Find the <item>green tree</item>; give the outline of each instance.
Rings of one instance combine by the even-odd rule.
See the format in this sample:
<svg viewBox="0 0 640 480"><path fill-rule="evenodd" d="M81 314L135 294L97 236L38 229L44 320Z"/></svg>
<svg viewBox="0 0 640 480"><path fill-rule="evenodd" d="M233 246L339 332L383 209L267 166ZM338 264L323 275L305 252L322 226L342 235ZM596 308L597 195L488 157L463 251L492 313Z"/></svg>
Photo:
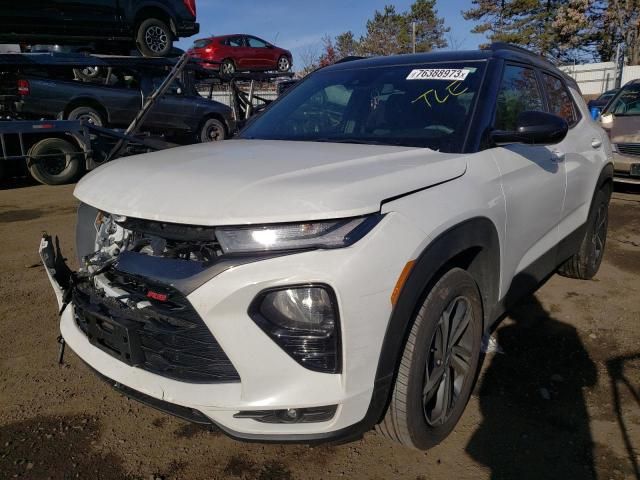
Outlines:
<svg viewBox="0 0 640 480"><path fill-rule="evenodd" d="M397 12L394 5L386 5L382 11L376 10L372 19L368 20L366 26L366 35L360 41L360 52L365 55L390 55L400 53L406 53L406 46L408 39L408 32L406 28L406 21L403 15Z"/></svg>
<svg viewBox="0 0 640 480"><path fill-rule="evenodd" d="M439 48L444 48L448 45L445 36L450 30L445 24L444 19L438 16L435 6L436 0L415 0L408 10L399 13L394 5L386 5L382 11L376 10L372 18L367 21L365 34L357 39L351 30L338 35L333 39L323 38L323 52L320 56L319 63L323 65L331 63L348 56L357 55L368 56L402 54L412 52L413 23L415 22L416 32L416 52L426 52Z"/></svg>
<svg viewBox="0 0 640 480"><path fill-rule="evenodd" d="M615 54L616 46L620 43L624 44L627 61L631 65L636 65L640 64L640 0L608 0L608 2L597 2L598 4L605 3L604 7L600 6L600 11L597 17L596 27L601 34L601 41L598 46L600 52L603 57L606 55L608 60L612 58Z"/></svg>
<svg viewBox="0 0 640 480"><path fill-rule="evenodd" d="M335 37L335 47L337 55L340 58L357 55L359 54L359 43L356 39L352 31L347 31Z"/></svg>
<svg viewBox="0 0 640 480"><path fill-rule="evenodd" d="M484 34L493 42L508 42L526 47L541 54L550 54L555 46L555 38L553 24L559 8L567 0L472 0L472 8L462 12L464 19L481 22L473 28L472 32Z"/></svg>
<svg viewBox="0 0 640 480"><path fill-rule="evenodd" d="M445 36L450 30L445 24L445 20L437 15L437 11L435 7L436 0L417 0L411 5L410 10L406 16L407 26L407 30L411 31L411 22L416 22L416 52L428 52L435 49L448 47L448 43Z"/></svg>
<svg viewBox="0 0 640 480"><path fill-rule="evenodd" d="M619 43L625 44L629 64L640 64L640 0L472 0L472 8L462 12L465 19L479 22L471 32L486 34L490 41L501 41L523 46L539 53L553 56L565 61L590 59L607 61L611 60Z"/></svg>

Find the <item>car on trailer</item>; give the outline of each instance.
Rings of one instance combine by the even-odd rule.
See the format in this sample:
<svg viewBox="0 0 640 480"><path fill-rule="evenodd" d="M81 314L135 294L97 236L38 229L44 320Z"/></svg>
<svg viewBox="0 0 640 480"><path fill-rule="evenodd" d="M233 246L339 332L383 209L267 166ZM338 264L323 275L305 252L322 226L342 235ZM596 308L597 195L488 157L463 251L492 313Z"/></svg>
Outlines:
<svg viewBox="0 0 640 480"><path fill-rule="evenodd" d="M292 55L290 51L276 46L264 40L252 35L242 34L235 34L210 37L196 40L188 53L205 64L209 63L210 68L219 69L224 75L231 75L238 71L273 71L286 72L290 70L293 64Z"/></svg>
<svg viewBox="0 0 640 480"><path fill-rule="evenodd" d="M132 122L151 94L157 89L177 61L170 59L150 59L146 58L93 56L70 54L43 53L1 57L0 98L4 98L2 109L12 111L23 119L64 119L85 121L94 125L112 128L125 128ZM161 134L178 143L189 143L222 140L233 135L236 130L232 109L228 106L216 101L202 97L196 89L196 72L199 66L190 64L175 80L163 96L159 98L141 126L145 130L157 135Z"/></svg>
<svg viewBox="0 0 640 480"><path fill-rule="evenodd" d="M4 2L0 19L0 43L39 43L71 45L91 45L98 53L127 54L132 47L137 47L143 55L151 57L170 56L174 41L182 37L187 37L199 33L199 25L196 21L196 0L62 0L38 2L29 0Z"/></svg>

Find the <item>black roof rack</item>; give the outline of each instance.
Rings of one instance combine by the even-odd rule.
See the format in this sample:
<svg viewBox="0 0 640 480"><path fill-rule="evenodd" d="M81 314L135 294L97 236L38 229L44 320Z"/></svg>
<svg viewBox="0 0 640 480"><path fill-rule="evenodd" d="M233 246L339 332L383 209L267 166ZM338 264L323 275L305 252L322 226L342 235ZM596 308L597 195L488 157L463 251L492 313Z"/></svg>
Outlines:
<svg viewBox="0 0 640 480"><path fill-rule="evenodd" d="M539 54L528 49L523 47L505 42L494 42L489 45L486 48L492 51L507 50L531 56L537 57L543 59L548 62L557 67L558 65L557 59L548 55Z"/></svg>
<svg viewBox="0 0 640 480"><path fill-rule="evenodd" d="M526 54L533 55L539 55L523 47L505 42L494 42L483 48L494 51L497 50L510 50Z"/></svg>
<svg viewBox="0 0 640 480"><path fill-rule="evenodd" d="M366 58L368 58L364 56L360 56L350 55L352 56L347 56L335 62L334 64L337 64L344 63L357 60L361 60Z"/></svg>

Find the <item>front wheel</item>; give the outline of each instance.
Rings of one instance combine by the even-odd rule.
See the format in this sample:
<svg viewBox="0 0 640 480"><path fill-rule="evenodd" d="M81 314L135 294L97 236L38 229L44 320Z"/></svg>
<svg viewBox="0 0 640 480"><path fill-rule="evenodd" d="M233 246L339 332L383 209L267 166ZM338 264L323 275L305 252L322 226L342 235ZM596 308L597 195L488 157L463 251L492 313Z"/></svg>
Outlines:
<svg viewBox="0 0 640 480"><path fill-rule="evenodd" d="M284 56L282 56L278 59L277 66L278 71L283 72L289 71L291 67L291 63L288 57Z"/></svg>
<svg viewBox="0 0 640 480"><path fill-rule="evenodd" d="M468 402L476 376L480 356L483 316L480 295L474 279L463 269L454 268L442 276L432 288L417 313L403 352L390 404L383 420L377 427L378 431L388 438L410 447L422 450L427 449L439 443L451 432L461 416Z"/></svg>
<svg viewBox="0 0 640 480"><path fill-rule="evenodd" d="M226 136L225 128L222 122L214 118L210 118L205 121L202 126L199 135L199 141L202 143L225 140Z"/></svg>
<svg viewBox="0 0 640 480"><path fill-rule="evenodd" d="M583 238L578 251L561 265L558 271L560 275L571 278L587 280L593 278L598 271L602 261L604 254L607 236L608 224L608 210L611 193L610 188L607 186L598 190L595 196L587 222L585 234Z"/></svg>
<svg viewBox="0 0 640 480"><path fill-rule="evenodd" d="M154 18L144 20L139 26L136 37L137 44L140 51L145 57L164 57L169 55L173 47L173 33L167 24L161 20Z"/></svg>

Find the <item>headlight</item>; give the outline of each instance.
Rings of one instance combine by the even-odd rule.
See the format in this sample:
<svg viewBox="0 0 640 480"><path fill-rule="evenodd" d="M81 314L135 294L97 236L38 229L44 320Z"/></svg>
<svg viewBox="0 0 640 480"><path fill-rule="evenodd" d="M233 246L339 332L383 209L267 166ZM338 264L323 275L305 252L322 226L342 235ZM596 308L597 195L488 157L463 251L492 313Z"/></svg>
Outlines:
<svg viewBox="0 0 640 480"><path fill-rule="evenodd" d="M221 227L216 229L216 236L224 253L233 253L314 248L339 248L351 245L368 233L383 217L379 213L367 216L336 220L311 222L239 227Z"/></svg>
<svg viewBox="0 0 640 480"><path fill-rule="evenodd" d="M311 370L326 373L340 373L341 369L340 334L337 302L333 290L328 286L315 284L284 287L263 292L256 298L250 307L249 314L256 324L289 355L301 365Z"/></svg>
<svg viewBox="0 0 640 480"><path fill-rule="evenodd" d="M611 145L612 149L613 152L618 153L618 145L616 143L612 143Z"/></svg>

